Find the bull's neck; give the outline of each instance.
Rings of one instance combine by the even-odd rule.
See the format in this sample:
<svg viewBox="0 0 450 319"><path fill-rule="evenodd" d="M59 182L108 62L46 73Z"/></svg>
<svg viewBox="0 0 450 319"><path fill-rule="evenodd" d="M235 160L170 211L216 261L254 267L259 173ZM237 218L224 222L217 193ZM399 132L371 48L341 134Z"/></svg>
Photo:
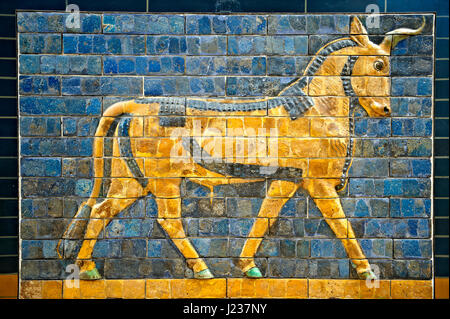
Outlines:
<svg viewBox="0 0 450 319"><path fill-rule="evenodd" d="M341 54L339 50L330 55L323 63L321 67L317 71L311 78L308 88L308 95L314 99L314 106L312 112L320 116L329 116L348 117L354 93L352 88L350 79L351 73L355 59L348 55Z"/></svg>

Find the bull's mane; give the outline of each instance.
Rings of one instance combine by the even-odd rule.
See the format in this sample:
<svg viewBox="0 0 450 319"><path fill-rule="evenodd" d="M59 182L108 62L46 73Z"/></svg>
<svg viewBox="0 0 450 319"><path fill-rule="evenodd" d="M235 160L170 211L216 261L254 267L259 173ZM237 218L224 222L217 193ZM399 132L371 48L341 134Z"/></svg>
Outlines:
<svg viewBox="0 0 450 319"><path fill-rule="evenodd" d="M221 112L234 112L241 111L245 112L259 110L275 108L283 105L289 113L291 118L295 119L301 116L314 105L313 99L303 92L303 88L311 82L313 76L319 69L331 53L346 47L358 45L352 40L347 38L333 41L322 47L316 54L305 70L302 77L295 79L289 83L279 92L277 96L257 99L253 98L248 100L241 98L229 98L225 99L213 98L185 98L161 97L138 99L134 101L137 103L148 103L157 102L161 104L165 104L170 109L174 108L178 110L185 107L201 110L205 110Z"/></svg>

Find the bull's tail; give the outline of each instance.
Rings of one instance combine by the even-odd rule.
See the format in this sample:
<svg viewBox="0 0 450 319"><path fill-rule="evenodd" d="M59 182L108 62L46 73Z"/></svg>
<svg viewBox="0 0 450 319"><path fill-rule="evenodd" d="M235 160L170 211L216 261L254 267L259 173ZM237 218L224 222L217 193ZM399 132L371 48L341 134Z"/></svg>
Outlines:
<svg viewBox="0 0 450 319"><path fill-rule="evenodd" d="M104 137L113 135L116 129L119 116L125 113L132 113L133 110L131 106L133 101L115 103L106 110L101 118L96 131L93 148L94 168L94 184L89 199L81 204L77 212L63 234L56 247L57 254L61 260L64 254L73 257L73 253L76 249L77 242L73 239L82 239L89 219L92 208L96 203L99 195L102 189L103 181L104 174ZM64 247L60 247L64 241ZM102 193L106 193L105 189Z"/></svg>

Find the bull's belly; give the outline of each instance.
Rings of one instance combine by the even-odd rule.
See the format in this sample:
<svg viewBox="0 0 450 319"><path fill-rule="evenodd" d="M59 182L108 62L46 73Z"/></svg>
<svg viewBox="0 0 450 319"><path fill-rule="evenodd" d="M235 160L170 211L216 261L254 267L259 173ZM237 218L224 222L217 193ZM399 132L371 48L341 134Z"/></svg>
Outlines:
<svg viewBox="0 0 450 319"><path fill-rule="evenodd" d="M306 116L293 121L288 116L270 117L253 114L246 116L230 114L230 116L198 116L193 112L186 120L184 127L167 127L159 126L159 116L138 116L131 121L129 132L132 151L139 165L147 176L156 174L160 176L197 176L199 172L199 158L219 163L238 164L271 167L290 167L302 170L302 177L325 177L339 178L342 174L342 170L347 152L348 134L348 119L344 118L310 117ZM200 146L201 151L192 153L188 146L191 139Z"/></svg>

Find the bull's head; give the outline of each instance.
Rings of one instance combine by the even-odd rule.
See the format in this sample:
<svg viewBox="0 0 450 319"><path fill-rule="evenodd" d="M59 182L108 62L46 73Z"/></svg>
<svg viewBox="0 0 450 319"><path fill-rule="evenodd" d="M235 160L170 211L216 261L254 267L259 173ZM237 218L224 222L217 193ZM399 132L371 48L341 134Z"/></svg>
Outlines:
<svg viewBox="0 0 450 319"><path fill-rule="evenodd" d="M378 45L370 41L366 30L360 20L355 17L351 22L350 38L359 45L356 47L348 48L348 55L358 55L359 57L355 63L352 74L351 82L355 93L359 97L359 101L361 105L371 117L384 117L389 116L391 112L390 101L390 79L389 81L390 68L389 57L393 48L402 40L412 35L420 34L425 25L425 18L421 27L415 30L404 28L394 30L387 33L383 41Z"/></svg>

